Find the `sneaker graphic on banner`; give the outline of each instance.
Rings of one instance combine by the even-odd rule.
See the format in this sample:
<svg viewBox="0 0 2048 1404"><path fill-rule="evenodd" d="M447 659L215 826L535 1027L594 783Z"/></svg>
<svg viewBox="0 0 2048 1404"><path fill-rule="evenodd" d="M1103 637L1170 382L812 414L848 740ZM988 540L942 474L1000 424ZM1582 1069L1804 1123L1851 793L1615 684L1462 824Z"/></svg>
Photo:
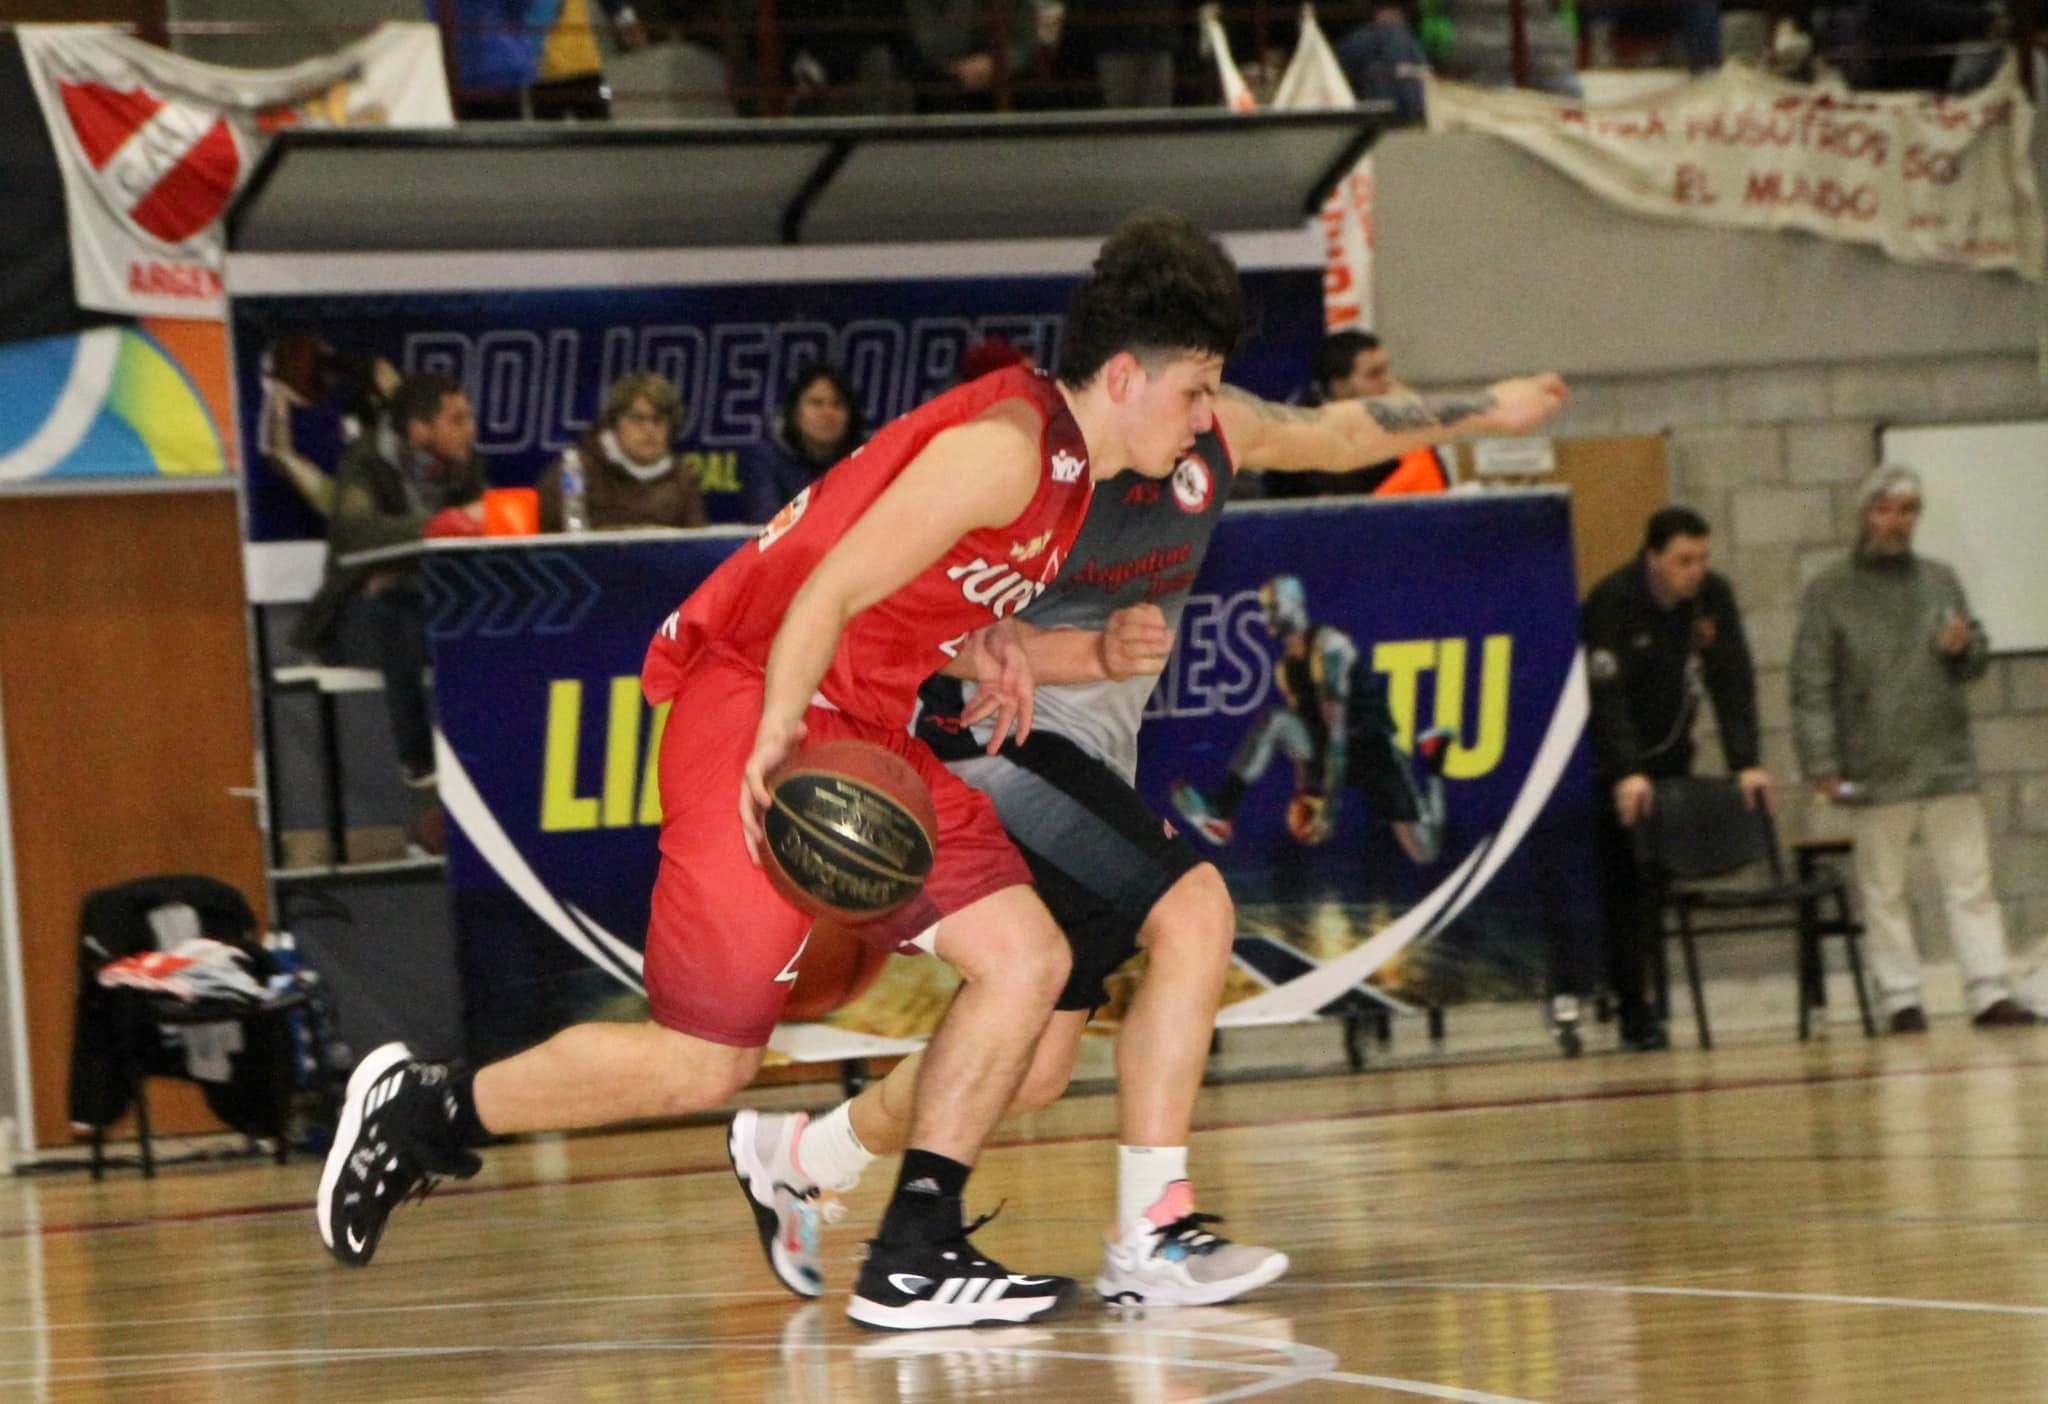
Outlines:
<svg viewBox="0 0 2048 1404"><path fill-rule="evenodd" d="M1207 797L1191 783L1183 780L1174 782L1170 791L1170 797L1176 809L1193 830L1208 843L1215 846L1225 846L1231 842L1234 832L1233 821L1215 813Z"/></svg>

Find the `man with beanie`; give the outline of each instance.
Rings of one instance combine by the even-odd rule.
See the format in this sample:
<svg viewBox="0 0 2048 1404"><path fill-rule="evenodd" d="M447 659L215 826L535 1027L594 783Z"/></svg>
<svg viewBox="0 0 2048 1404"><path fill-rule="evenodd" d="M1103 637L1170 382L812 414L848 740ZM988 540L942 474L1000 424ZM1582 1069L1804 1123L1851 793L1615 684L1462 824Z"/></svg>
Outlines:
<svg viewBox="0 0 2048 1404"><path fill-rule="evenodd" d="M1856 866L1874 976L1892 1034L1924 1033L1920 964L1905 896L1906 852L1916 832L1923 838L1942 885L1949 933L1965 976L1970 1007L1977 1027L2028 1026L2036 1016L2010 997L2007 939L1991 876L1987 825L1971 743L1964 687L1987 669L1988 642L1952 569L1911 550L1922 503L1920 476L1909 468L1890 466L1877 469L1861 487L1861 539L1848 557L1822 570L1803 596L1790 678L1795 737L1802 769L1820 795L1853 807Z"/></svg>

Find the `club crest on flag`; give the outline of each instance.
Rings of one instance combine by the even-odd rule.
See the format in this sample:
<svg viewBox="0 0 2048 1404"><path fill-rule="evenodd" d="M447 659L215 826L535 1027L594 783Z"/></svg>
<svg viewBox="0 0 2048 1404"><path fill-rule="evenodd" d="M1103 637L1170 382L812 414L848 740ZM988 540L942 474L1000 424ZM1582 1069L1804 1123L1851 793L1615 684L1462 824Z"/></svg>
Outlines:
<svg viewBox="0 0 2048 1404"><path fill-rule="evenodd" d="M211 227L225 212L241 178L245 164L237 133L225 116L158 96L139 84L125 89L90 80L58 84L74 148L92 173L92 186L108 210L134 234L175 249Z"/></svg>

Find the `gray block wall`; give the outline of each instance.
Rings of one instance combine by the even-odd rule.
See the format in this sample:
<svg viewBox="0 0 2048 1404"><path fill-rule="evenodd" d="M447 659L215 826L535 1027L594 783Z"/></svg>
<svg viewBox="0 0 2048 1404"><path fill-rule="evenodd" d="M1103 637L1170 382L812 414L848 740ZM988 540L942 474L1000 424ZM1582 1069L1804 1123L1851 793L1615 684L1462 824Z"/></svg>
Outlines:
<svg viewBox="0 0 2048 1404"><path fill-rule="evenodd" d="M1798 779L1790 732L1787 672L1800 589L1819 567L1848 549L1856 536L1856 484L1876 464L1880 425L2048 417L2048 392L2030 355L1893 360L1627 377L1576 376L1574 400L1558 428L1560 436L1669 433L1673 499L1698 507L1714 524L1714 566L1729 577L1738 594L1756 661L1765 759L1784 787L1784 835L1848 834L1841 811L1815 800ZM2048 654L1999 656L1969 695L1994 842L1994 867L2019 965L2047 952L2048 906ZM1936 885L1923 855L1915 853L1913 882L1924 953L1935 960L1947 953ZM1703 731L1703 764L1718 769L1721 755L1709 720Z"/></svg>

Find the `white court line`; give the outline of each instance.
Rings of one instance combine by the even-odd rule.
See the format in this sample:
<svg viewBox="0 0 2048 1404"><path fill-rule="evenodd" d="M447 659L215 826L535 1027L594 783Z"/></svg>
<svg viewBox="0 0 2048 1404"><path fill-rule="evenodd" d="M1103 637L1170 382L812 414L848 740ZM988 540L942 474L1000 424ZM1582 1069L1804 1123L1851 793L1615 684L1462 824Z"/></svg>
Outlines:
<svg viewBox="0 0 2048 1404"><path fill-rule="evenodd" d="M468 1355L580 1355L750 1351L786 1353L783 1342L757 1343L729 1340L679 1341L640 1341L430 1346L388 1346L136 1354L58 1359L51 1365L136 1365L141 1369L97 1368L86 1372L51 1374L51 1382L153 1378L228 1371L250 1372L304 1364L438 1358ZM1214 1373L1264 1376L1254 1385L1203 1398L1203 1404L1214 1404L1310 1383L1333 1382L1471 1404L1542 1404L1533 1400L1399 1378L1303 1367L1301 1360L1283 1366L1144 1354L1052 1350L992 1344L983 1348L989 1354L1019 1358L1150 1365ZM811 1342L801 1348L808 1352L826 1351L859 1357L872 1343ZM1292 1355L1282 1344L1258 1338L1211 1337L1254 1343L1265 1349ZM1319 1362L1336 1358L1320 1348L1300 1347ZM25 1383L18 1379L0 1378L0 1386ZM1072 1327L1057 1334L1082 1334ZM1204 1333L1188 1332L1190 1338L1201 1339Z"/></svg>
<svg viewBox="0 0 2048 1404"><path fill-rule="evenodd" d="M676 1301L760 1298L783 1299L789 1295L786 1289L761 1288L721 1291L602 1295L547 1298L503 1298L466 1301L409 1303L368 1307L323 1307L317 1314L323 1318L438 1312L491 1311L505 1309L671 1302ZM285 1310L56 1323L47 1326L0 1324L0 1335L85 1330L138 1329L207 1324L234 1324L283 1319L304 1319L304 1309Z"/></svg>
<svg viewBox="0 0 2048 1404"><path fill-rule="evenodd" d="M1949 1300L1732 1289L1691 1288L1622 1284L1433 1281L1429 1280L1309 1281L1295 1280L1271 1284L1272 1288L1326 1291L1335 1288L1363 1290L1562 1293L1659 1296L1780 1302L1796 1304L1838 1305L2019 1316L2031 1318L2048 1317L2048 1306Z"/></svg>

